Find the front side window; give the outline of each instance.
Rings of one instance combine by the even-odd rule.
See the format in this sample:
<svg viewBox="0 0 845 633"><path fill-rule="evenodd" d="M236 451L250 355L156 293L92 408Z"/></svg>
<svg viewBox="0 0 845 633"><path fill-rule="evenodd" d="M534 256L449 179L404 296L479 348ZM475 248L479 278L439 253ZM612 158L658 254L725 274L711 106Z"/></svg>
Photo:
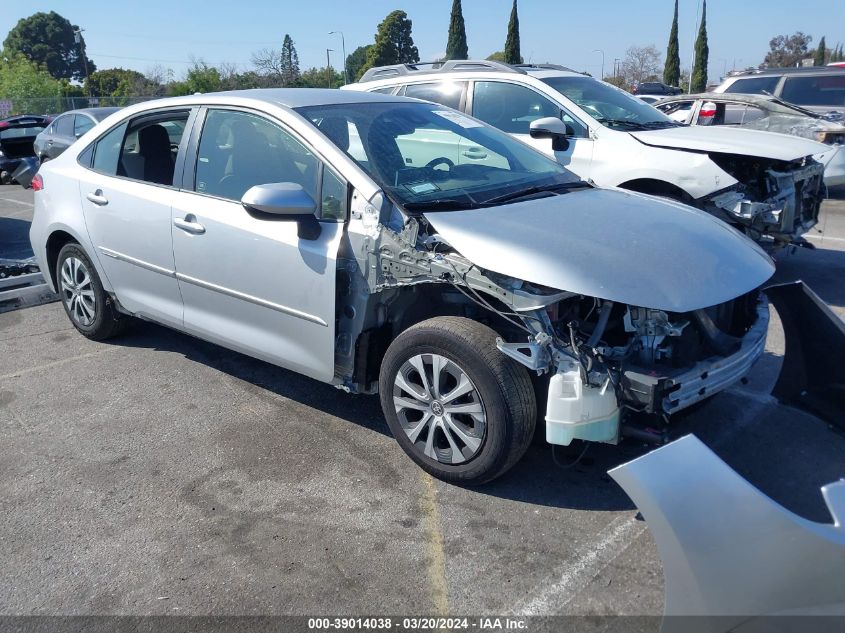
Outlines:
<svg viewBox="0 0 845 633"><path fill-rule="evenodd" d="M495 198L529 187L562 185L579 181L559 164L504 133L458 112L434 104L389 102L328 105L301 107L296 110L325 133L334 144L357 162L361 167L394 201L408 209L428 207L442 209L481 206ZM350 137L350 130L355 130L355 143Z"/></svg>
<svg viewBox="0 0 845 633"><path fill-rule="evenodd" d="M561 109L549 99L529 88L515 84L492 81L477 81L474 86L473 99L473 115L491 125L511 134L528 134L531 121L546 117L561 118Z"/></svg>
<svg viewBox="0 0 845 633"><path fill-rule="evenodd" d="M624 131L669 128L680 124L673 120L660 111L622 90L610 85L585 76L559 76L545 78L541 80L577 105L591 116L599 123L607 127Z"/></svg>
<svg viewBox="0 0 845 633"><path fill-rule="evenodd" d="M315 200L319 200L318 191L320 162L315 155L291 135L276 124L254 114L233 110L213 109L208 112L200 139L195 182L195 191L239 202L247 190L256 185L287 182L299 184Z"/></svg>
<svg viewBox="0 0 845 633"><path fill-rule="evenodd" d="M400 94L404 96L440 104L457 110L461 108L462 99L466 88L467 82L463 81L443 81L439 82L434 82L418 84L408 84Z"/></svg>

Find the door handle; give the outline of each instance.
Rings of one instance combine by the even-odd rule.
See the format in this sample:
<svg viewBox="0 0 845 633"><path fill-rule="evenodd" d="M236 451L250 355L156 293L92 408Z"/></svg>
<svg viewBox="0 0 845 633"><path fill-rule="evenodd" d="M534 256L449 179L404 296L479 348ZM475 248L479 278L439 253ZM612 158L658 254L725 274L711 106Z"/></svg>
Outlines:
<svg viewBox="0 0 845 633"><path fill-rule="evenodd" d="M180 218L174 218L173 223L175 226L191 234L201 234L205 233L205 227L197 222L195 216L192 214L188 214L184 219Z"/></svg>
<svg viewBox="0 0 845 633"><path fill-rule="evenodd" d="M103 194L102 189L98 189L93 192L89 192L86 196L89 201L96 205L100 206L104 206L108 204L108 200Z"/></svg>
<svg viewBox="0 0 845 633"><path fill-rule="evenodd" d="M55 143L54 142L53 140L48 140L46 144L51 146Z"/></svg>
<svg viewBox="0 0 845 633"><path fill-rule="evenodd" d="M470 149L463 152L462 153L464 157L471 159L477 160L481 160L487 158L487 153L479 149Z"/></svg>

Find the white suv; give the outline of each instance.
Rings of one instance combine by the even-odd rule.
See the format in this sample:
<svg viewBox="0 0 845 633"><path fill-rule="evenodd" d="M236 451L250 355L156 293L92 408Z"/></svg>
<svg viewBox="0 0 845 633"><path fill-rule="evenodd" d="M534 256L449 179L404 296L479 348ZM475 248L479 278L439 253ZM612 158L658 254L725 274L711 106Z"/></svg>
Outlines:
<svg viewBox="0 0 845 633"><path fill-rule="evenodd" d="M822 197L823 165L812 158L831 149L814 141L757 131L683 126L619 88L560 66L546 65L512 66L490 61L448 61L431 67L400 65L370 69L357 84L347 85L345 89L401 95L435 102L467 113L497 127L551 155L577 175L602 187L618 187L671 198L708 211L756 239L780 245L803 242L801 235L816 224ZM451 161L476 164L493 159L469 146Z"/></svg>

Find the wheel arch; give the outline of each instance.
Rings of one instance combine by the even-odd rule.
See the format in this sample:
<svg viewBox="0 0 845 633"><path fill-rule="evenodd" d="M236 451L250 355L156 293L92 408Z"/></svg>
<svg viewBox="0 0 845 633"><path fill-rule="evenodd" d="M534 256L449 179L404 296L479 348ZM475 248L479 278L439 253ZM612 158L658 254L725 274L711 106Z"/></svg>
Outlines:
<svg viewBox="0 0 845 633"><path fill-rule="evenodd" d="M641 193L670 198L687 204L691 204L695 200L690 194L680 187L672 183L666 181L653 178L639 178L627 181L619 185L620 188Z"/></svg>

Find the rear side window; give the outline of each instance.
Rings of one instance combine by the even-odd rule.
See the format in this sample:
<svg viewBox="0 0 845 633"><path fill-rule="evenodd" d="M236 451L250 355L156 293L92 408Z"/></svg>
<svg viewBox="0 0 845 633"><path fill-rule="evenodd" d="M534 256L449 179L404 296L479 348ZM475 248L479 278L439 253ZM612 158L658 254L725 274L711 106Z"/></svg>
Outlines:
<svg viewBox="0 0 845 633"><path fill-rule="evenodd" d="M60 136L69 137L73 135L74 122L73 124L74 115L67 115L59 117L54 124L55 133Z"/></svg>
<svg viewBox="0 0 845 633"><path fill-rule="evenodd" d="M763 77L753 77L737 79L726 88L724 92L731 93L762 94L765 92L773 93L777 85L780 80L780 76L767 76Z"/></svg>
<svg viewBox="0 0 845 633"><path fill-rule="evenodd" d="M373 90L369 91L373 93L387 94L391 94L395 91L395 86L389 86L389 87L373 89Z"/></svg>
<svg viewBox="0 0 845 633"><path fill-rule="evenodd" d="M94 156L92 167L94 170L108 175L116 175L120 156L123 139L128 125L124 123L109 132L98 140L94 148Z"/></svg>
<svg viewBox="0 0 845 633"><path fill-rule="evenodd" d="M840 107L845 105L845 74L822 75L799 77L787 77L780 97L784 100L799 105Z"/></svg>
<svg viewBox="0 0 845 633"><path fill-rule="evenodd" d="M189 115L188 111L174 112L139 116L115 128L100 138L96 143L92 168L102 173L160 185L172 186L177 152Z"/></svg>
<svg viewBox="0 0 845 633"><path fill-rule="evenodd" d="M81 136L94 127L94 122L86 116L82 115L76 115L74 123L74 134L77 138Z"/></svg>
<svg viewBox="0 0 845 633"><path fill-rule="evenodd" d="M412 84L405 86L404 91L399 93L407 97L415 98L443 105L455 109L461 109L462 100L466 88L467 82L445 81L440 82L435 82L419 84Z"/></svg>

